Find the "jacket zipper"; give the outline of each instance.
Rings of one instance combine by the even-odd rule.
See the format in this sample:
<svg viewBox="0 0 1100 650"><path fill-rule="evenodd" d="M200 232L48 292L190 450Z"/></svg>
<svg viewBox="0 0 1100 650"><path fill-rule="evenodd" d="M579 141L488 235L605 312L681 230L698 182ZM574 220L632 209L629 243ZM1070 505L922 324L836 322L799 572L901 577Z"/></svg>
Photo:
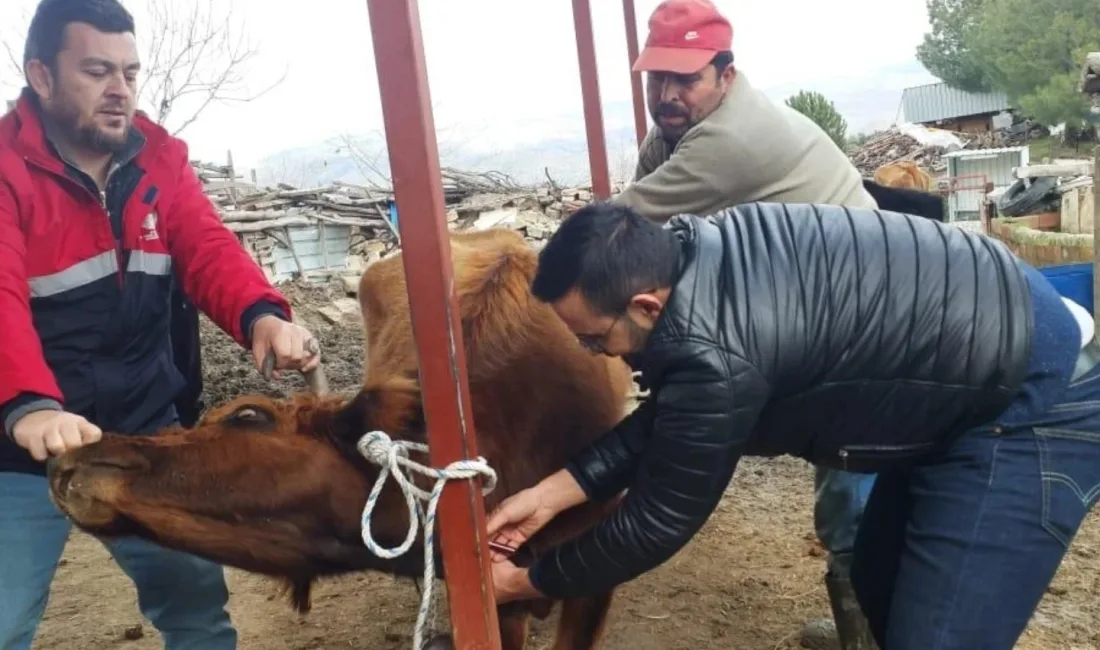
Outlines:
<svg viewBox="0 0 1100 650"><path fill-rule="evenodd" d="M911 445L879 445L857 446L855 447L873 454L877 452L881 455L886 455L892 452L900 452L917 454L925 450L933 447L934 443L920 443ZM848 462L850 454L848 448L843 448L838 450L838 456L842 462L842 466L845 471L849 471L848 466Z"/></svg>
<svg viewBox="0 0 1100 650"><path fill-rule="evenodd" d="M117 267L116 273L119 286L122 287L124 283L123 254L121 242L121 232L124 226L123 221L123 217L120 213L120 236L115 238L107 203L107 194L106 189L101 189L99 193L100 204L107 222L108 227L111 231L115 244ZM105 186L109 184L113 170L110 170L105 181Z"/></svg>
<svg viewBox="0 0 1100 650"><path fill-rule="evenodd" d="M107 204L107 196L105 188L96 194L91 191L87 186L53 169L29 156L24 156L24 160L44 171L64 181L77 186L86 192L95 196L100 206L115 245L116 261L116 280L121 288L123 284L124 273L122 267L122 246L120 237L115 237ZM108 173L107 183L113 173L113 170ZM120 229L122 225L122 215L120 215Z"/></svg>

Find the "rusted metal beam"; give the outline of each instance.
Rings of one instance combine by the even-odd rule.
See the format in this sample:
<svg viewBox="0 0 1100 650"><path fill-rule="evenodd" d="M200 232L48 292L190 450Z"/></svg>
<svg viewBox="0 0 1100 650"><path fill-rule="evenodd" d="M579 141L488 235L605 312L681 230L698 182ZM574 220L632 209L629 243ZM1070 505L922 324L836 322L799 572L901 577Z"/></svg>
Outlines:
<svg viewBox="0 0 1100 650"><path fill-rule="evenodd" d="M401 248L420 367L420 378L432 465L439 468L457 460L477 458L477 450L458 305L454 290L451 250L446 219L437 141L431 108L417 0L367 0L393 187L400 218ZM501 645L485 528L485 515L480 481L449 482L441 496L438 512L455 650L499 650Z"/></svg>
<svg viewBox="0 0 1100 650"><path fill-rule="evenodd" d="M631 77L633 108L637 142L640 148L648 131L647 116L642 81L640 72L633 71L633 66L639 55L639 47L634 0L623 0L623 10L627 41L628 57L628 67Z"/></svg>
<svg viewBox="0 0 1100 650"><path fill-rule="evenodd" d="M586 128L588 151L590 163L592 188L595 198L604 199L610 198L610 182L607 153L602 114L594 42L593 28L589 0L573 0L572 4Z"/></svg>
<svg viewBox="0 0 1100 650"><path fill-rule="evenodd" d="M1093 148L1093 192L1094 200L1093 229L1094 249L1093 272L1093 313L1095 321L1100 324L1100 146ZM1097 327L1094 333L1094 340L1100 341L1100 327Z"/></svg>

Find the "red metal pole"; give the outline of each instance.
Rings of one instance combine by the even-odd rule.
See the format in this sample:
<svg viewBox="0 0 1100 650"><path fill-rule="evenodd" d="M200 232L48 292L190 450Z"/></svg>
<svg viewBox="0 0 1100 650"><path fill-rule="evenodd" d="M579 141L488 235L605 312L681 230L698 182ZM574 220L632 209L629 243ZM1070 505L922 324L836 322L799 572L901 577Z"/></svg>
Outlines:
<svg viewBox="0 0 1100 650"><path fill-rule="evenodd" d="M458 305L453 284L452 262L434 121L431 108L417 0L367 0L395 198L400 216L399 225L414 335L417 344L424 411L426 415L431 464L439 468L457 460L476 458L477 453ZM437 507L455 650L499 650L501 646L485 529L485 515L480 482L448 483Z"/></svg>
<svg viewBox="0 0 1100 650"><path fill-rule="evenodd" d="M606 146L602 116L594 43L593 28L589 0L573 0L573 12L582 91L591 174L592 190L596 198L605 199L610 198L610 181Z"/></svg>
<svg viewBox="0 0 1100 650"><path fill-rule="evenodd" d="M634 72L632 68L639 55L639 47L634 0L623 0L623 8L628 50L628 70L630 70L634 115L637 141L640 148L643 142L648 130L646 109L640 72Z"/></svg>

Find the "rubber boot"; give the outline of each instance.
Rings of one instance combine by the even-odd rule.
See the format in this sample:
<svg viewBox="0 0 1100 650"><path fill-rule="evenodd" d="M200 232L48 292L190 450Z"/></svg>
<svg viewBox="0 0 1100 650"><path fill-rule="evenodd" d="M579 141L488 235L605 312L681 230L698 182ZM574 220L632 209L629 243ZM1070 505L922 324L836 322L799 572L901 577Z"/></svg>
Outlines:
<svg viewBox="0 0 1100 650"><path fill-rule="evenodd" d="M840 650L878 650L867 622L858 603L848 574L833 568L826 573L825 582L830 603L833 613Z"/></svg>

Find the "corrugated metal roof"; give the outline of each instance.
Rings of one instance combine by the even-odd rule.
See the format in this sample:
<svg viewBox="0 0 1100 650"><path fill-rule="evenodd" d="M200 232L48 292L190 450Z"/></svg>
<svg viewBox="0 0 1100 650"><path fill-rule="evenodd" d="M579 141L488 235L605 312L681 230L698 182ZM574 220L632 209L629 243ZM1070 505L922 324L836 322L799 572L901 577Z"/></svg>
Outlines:
<svg viewBox="0 0 1100 650"><path fill-rule="evenodd" d="M945 83L938 83L906 88L902 93L902 110L906 121L914 123L922 123L986 113L995 113L1011 108L1006 95L1000 92L969 92L950 87Z"/></svg>

